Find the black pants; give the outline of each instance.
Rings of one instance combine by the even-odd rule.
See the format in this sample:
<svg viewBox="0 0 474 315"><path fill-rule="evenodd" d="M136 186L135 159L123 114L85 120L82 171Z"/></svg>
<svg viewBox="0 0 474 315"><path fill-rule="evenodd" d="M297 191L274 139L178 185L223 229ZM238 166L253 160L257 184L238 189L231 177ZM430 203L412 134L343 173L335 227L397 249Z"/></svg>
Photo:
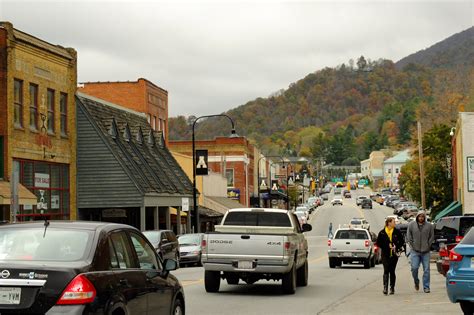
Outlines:
<svg viewBox="0 0 474 315"><path fill-rule="evenodd" d="M384 269L384 284L388 285L388 281L390 278L390 287L395 287L396 277L395 271L398 260L398 256L394 254L395 255L389 256L382 255L382 261Z"/></svg>

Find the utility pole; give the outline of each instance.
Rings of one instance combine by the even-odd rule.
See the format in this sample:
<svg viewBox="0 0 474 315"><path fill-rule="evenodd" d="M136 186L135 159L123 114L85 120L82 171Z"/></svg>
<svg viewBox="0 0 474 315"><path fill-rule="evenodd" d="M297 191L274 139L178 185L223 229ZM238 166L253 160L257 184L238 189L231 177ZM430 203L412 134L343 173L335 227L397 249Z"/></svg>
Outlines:
<svg viewBox="0 0 474 315"><path fill-rule="evenodd" d="M421 197L422 209L425 210L426 208L425 190L424 183L424 178L425 176L424 171L423 154L422 133L421 126L421 122L419 121L417 122L418 136L418 141L419 159L420 177L420 181Z"/></svg>

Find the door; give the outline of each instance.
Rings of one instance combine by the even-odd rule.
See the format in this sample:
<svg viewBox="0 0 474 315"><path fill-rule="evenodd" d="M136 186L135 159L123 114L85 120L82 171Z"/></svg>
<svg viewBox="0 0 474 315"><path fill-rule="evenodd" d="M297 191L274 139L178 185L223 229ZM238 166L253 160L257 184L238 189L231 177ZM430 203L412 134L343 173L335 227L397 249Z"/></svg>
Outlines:
<svg viewBox="0 0 474 315"><path fill-rule="evenodd" d="M169 314L171 311L171 306L173 294L173 288L167 278L164 278L161 272L163 268L153 249L142 236L135 232L131 232L130 237L134 248L136 252L136 256L138 260L140 269L146 277L148 309L148 314Z"/></svg>
<svg viewBox="0 0 474 315"><path fill-rule="evenodd" d="M111 267L116 278L119 294L124 300L129 314L134 314L147 315L147 284L145 274L138 266L135 257L135 252L131 245L125 232L121 231L110 234L109 243L111 262Z"/></svg>

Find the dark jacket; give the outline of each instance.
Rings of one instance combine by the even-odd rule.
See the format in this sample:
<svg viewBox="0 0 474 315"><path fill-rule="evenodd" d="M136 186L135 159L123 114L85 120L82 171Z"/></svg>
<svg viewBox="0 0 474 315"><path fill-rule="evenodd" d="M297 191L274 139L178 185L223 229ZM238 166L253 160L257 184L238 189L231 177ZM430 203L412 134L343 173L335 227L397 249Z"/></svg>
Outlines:
<svg viewBox="0 0 474 315"><path fill-rule="evenodd" d="M379 232L376 243L379 248L381 248L382 252L382 256L389 257L390 255L390 239L386 232L385 227ZM404 237L400 230L398 228L394 228L394 230L392 233L392 242L395 246L397 252L401 252L404 250L405 244Z"/></svg>

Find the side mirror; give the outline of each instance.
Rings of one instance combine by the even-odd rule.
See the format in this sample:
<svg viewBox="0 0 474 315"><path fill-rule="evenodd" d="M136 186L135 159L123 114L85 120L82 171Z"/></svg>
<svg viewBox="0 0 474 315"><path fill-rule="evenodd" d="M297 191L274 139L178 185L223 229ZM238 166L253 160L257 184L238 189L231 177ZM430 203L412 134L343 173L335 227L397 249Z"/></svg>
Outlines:
<svg viewBox="0 0 474 315"><path fill-rule="evenodd" d="M165 259L163 263L164 268L163 269L163 274L167 275L170 271L174 271L174 270L178 269L178 264L176 260L172 259Z"/></svg>
<svg viewBox="0 0 474 315"><path fill-rule="evenodd" d="M302 227L303 232L308 232L312 230L312 228L311 224L303 224Z"/></svg>

